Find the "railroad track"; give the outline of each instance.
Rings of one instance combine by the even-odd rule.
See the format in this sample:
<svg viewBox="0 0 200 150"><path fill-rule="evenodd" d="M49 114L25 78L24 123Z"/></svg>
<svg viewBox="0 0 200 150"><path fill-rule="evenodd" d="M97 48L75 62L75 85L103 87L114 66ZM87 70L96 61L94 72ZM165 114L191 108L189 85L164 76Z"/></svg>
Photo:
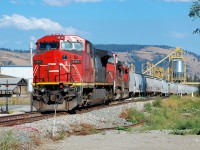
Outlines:
<svg viewBox="0 0 200 150"><path fill-rule="evenodd" d="M150 97L152 98L148 98L142 99L142 100L138 98L139 99L127 100L122 100L114 101L108 105L99 105L88 107L81 108L74 111L71 111L67 113L65 112L57 112L56 115L53 113L46 114L36 113L29 113L13 115L6 116L0 117L0 127L11 126L18 125L26 123L30 123L32 122L41 120L55 117L55 116L57 117L65 115L74 114L81 114L93 111L93 110L97 110L105 108L117 106L126 104L136 102L147 101L149 101L155 98Z"/></svg>
<svg viewBox="0 0 200 150"><path fill-rule="evenodd" d="M0 127L11 126L27 123L32 123L30 122L38 121L44 119L46 119L54 117L54 114L50 113L52 114L48 114L32 113L24 113L26 114L22 114L12 115L0 117Z"/></svg>
<svg viewBox="0 0 200 150"><path fill-rule="evenodd" d="M143 102L150 101L155 99L155 97L150 97L146 98L141 98L143 99L139 98L131 99L130 98L122 100L120 100L112 101L109 105L105 105L101 104L93 106L88 106L81 108L78 109L73 112L75 114L80 114L88 112L95 110L99 110L100 109L112 107L126 104L130 103Z"/></svg>

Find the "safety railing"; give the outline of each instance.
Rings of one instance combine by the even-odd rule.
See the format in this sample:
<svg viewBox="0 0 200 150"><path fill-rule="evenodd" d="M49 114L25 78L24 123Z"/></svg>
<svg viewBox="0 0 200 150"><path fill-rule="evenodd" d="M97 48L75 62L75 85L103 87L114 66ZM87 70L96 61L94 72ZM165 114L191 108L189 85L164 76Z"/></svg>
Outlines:
<svg viewBox="0 0 200 150"><path fill-rule="evenodd" d="M56 73L58 74L54 76L54 82L61 82L61 73L66 74L66 78L64 79L68 82L76 82L73 80L72 73L72 68L78 76L79 80L79 82L83 82L83 80L80 73L77 68L76 65L72 65L68 63L66 64L60 63L59 62L58 67L59 68L55 69L57 67L54 67L54 69L51 69L51 66L55 66L58 64L54 63L50 63L46 65L39 65L35 66L34 71L33 69L33 74L35 81L35 83L40 82L50 82L51 74L52 73ZM41 72L44 75L46 72L47 77L42 77Z"/></svg>

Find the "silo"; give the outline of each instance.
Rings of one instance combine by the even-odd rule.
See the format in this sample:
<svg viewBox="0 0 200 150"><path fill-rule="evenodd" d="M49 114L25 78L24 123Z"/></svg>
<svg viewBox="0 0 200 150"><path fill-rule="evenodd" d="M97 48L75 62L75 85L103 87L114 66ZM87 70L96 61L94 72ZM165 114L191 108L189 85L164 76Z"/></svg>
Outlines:
<svg viewBox="0 0 200 150"><path fill-rule="evenodd" d="M170 67L174 70L172 70L173 74L173 78L176 79L184 78L185 70L185 61L182 59L173 59L172 62L172 66Z"/></svg>

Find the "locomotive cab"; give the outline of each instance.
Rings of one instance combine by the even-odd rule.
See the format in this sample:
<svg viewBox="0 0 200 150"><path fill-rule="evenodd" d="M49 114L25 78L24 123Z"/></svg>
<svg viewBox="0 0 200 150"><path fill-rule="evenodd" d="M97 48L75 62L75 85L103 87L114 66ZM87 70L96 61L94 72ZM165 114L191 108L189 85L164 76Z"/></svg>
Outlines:
<svg viewBox="0 0 200 150"><path fill-rule="evenodd" d="M93 80L93 71L91 54L92 50L92 46L90 42L77 36L68 36L56 34L57 35L46 36L38 40L36 44L37 46L37 53L34 57L34 62L33 60L34 66L34 81L39 82L92 82Z"/></svg>

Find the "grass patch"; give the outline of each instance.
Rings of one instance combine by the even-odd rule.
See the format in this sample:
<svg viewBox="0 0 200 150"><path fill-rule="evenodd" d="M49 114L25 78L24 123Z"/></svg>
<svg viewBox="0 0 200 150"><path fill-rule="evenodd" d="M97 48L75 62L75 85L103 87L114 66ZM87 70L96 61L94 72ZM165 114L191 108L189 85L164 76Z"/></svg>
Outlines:
<svg viewBox="0 0 200 150"><path fill-rule="evenodd" d="M0 134L0 150L25 150L34 149L32 148L38 146L42 144L42 140L40 136L37 134L32 133L27 135L27 134L22 132L22 133L14 131L15 130L10 130L6 131L1 131Z"/></svg>
<svg viewBox="0 0 200 150"><path fill-rule="evenodd" d="M89 124L85 124L83 123L79 125L71 125L71 129L72 131L68 134L71 135L87 135L100 133L100 131L99 131L93 126Z"/></svg>
<svg viewBox="0 0 200 150"><path fill-rule="evenodd" d="M8 131L2 134L1 136L2 138L0 140L0 149L3 150L10 150L19 149L20 143L19 144L16 138L15 138L13 133L10 129L10 131Z"/></svg>
<svg viewBox="0 0 200 150"><path fill-rule="evenodd" d="M184 97L182 98L179 96L170 96L168 100L162 101L161 106L160 108L155 109L155 108L150 111L150 118L148 122L150 126L148 127L155 129L171 129L177 132L174 133L180 133L176 131L180 131L186 134L198 134L200 131L200 99L196 98L192 99L188 97Z"/></svg>
<svg viewBox="0 0 200 150"><path fill-rule="evenodd" d="M161 107L161 97L156 97L156 99L157 100L153 101L152 105L154 106L152 107Z"/></svg>
<svg viewBox="0 0 200 150"><path fill-rule="evenodd" d="M198 97L191 98L190 96L181 97L177 95L173 95L168 98L168 99L161 101L159 97L157 97L155 101L151 103L146 103L144 106L145 115L142 116L144 116L145 124L144 130L172 130L174 135L175 134L181 134L179 135L188 134L195 134L199 135L200 133L200 98ZM129 114L126 118L129 119L135 118L135 115L131 113L126 113Z"/></svg>
<svg viewBox="0 0 200 150"><path fill-rule="evenodd" d="M136 110L137 109L127 109L125 110L121 113L119 117L125 119L130 122L134 123L138 123L145 120L143 119L145 118L144 115L144 113Z"/></svg>
<svg viewBox="0 0 200 150"><path fill-rule="evenodd" d="M118 126L117 129L119 131L123 131L130 132L133 131L129 128L122 126Z"/></svg>
<svg viewBox="0 0 200 150"><path fill-rule="evenodd" d="M54 141L59 141L64 139L67 134L65 131L59 131L58 134L57 132L55 136L51 135L50 138L51 139Z"/></svg>

